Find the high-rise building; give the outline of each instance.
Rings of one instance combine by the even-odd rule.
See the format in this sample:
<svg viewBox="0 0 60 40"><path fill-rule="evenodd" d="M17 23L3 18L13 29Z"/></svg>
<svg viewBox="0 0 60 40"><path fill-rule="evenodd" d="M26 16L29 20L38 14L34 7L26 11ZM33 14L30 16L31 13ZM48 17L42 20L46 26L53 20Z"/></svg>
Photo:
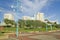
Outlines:
<svg viewBox="0 0 60 40"><path fill-rule="evenodd" d="M41 13L38 12L37 16L36 14L36 20L44 21L44 13Z"/></svg>
<svg viewBox="0 0 60 40"><path fill-rule="evenodd" d="M23 20L35 20L34 17L24 16L23 15Z"/></svg>
<svg viewBox="0 0 60 40"><path fill-rule="evenodd" d="M23 16L23 20L30 20L32 19L28 16Z"/></svg>
<svg viewBox="0 0 60 40"><path fill-rule="evenodd" d="M13 14L9 13L5 13L4 15L4 19L14 20L14 18Z"/></svg>

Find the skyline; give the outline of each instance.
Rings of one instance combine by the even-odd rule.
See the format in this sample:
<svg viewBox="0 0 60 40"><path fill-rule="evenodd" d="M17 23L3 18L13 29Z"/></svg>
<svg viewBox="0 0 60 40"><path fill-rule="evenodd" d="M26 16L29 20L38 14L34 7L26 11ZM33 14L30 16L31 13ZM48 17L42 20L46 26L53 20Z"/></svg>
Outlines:
<svg viewBox="0 0 60 40"><path fill-rule="evenodd" d="M45 18L48 18L50 20L58 20L60 24L60 15L59 17L60 13L60 7L59 9L60 5L60 1L58 0L18 0L18 8L17 5L17 0L0 0L0 21L4 19L2 18L5 12L6 13L10 13L14 14L15 18L15 20L23 18L21 17L24 16L30 16L34 17L32 16L38 12L41 12L45 14ZM17 11L18 9L18 13Z"/></svg>
<svg viewBox="0 0 60 40"><path fill-rule="evenodd" d="M30 16L23 16L22 19L25 20L38 20L43 22L44 21L45 21L44 17L44 13L42 13L38 12L37 14L32 17Z"/></svg>

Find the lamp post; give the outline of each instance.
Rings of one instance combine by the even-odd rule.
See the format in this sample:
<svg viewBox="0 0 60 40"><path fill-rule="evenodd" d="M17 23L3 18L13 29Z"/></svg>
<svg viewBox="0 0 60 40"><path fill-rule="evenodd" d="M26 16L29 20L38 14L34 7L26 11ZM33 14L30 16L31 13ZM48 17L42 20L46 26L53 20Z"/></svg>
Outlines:
<svg viewBox="0 0 60 40"><path fill-rule="evenodd" d="M48 25L47 22L48 21L45 21L46 27L46 31L48 31L48 26L46 25Z"/></svg>
<svg viewBox="0 0 60 40"><path fill-rule="evenodd" d="M52 30L52 24L50 26L51 28L51 32Z"/></svg>
<svg viewBox="0 0 60 40"><path fill-rule="evenodd" d="M19 5L18 4L19 0L17 0L17 4L16 7L13 5L10 7L13 8L14 13L16 10L16 13L18 13L18 7ZM18 30L18 21L15 22L17 23L16 30L16 37L17 39L19 34L17 33L19 33ZM17 8L17 10L14 9ZM17 17L19 18L18 15ZM22 9L22 5L21 8ZM20 10L22 11L24 10ZM14 15L15 15L16 14L14 14Z"/></svg>
<svg viewBox="0 0 60 40"><path fill-rule="evenodd" d="M51 32L53 28L52 29L52 24L48 24L50 27Z"/></svg>
<svg viewBox="0 0 60 40"><path fill-rule="evenodd" d="M19 36L18 31L18 21L15 23L17 23L16 32L16 36L18 39L18 34ZM17 1L17 9L18 7L18 0ZM18 9L16 11L18 14Z"/></svg>
<svg viewBox="0 0 60 40"><path fill-rule="evenodd" d="M17 23L16 30L16 37L18 38L19 33L18 30L18 21L15 22ZM16 13L18 13L18 9L19 5L18 4L19 0L17 0L17 7L16 5L17 8ZM22 9L22 5L21 8ZM13 11L15 11L14 9ZM24 10L20 10L22 11ZM12 5L12 7L13 7L13 6ZM18 17L19 19L19 16Z"/></svg>

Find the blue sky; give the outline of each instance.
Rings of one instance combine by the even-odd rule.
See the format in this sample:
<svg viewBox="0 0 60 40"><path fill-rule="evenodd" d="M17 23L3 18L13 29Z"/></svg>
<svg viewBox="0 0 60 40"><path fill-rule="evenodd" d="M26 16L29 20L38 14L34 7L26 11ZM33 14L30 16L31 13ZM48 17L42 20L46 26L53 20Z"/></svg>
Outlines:
<svg viewBox="0 0 60 40"><path fill-rule="evenodd" d="M6 13L12 13L14 15L15 19L15 20L23 18L21 17L24 16L29 16L33 17L34 14L37 14L37 12L41 12L45 14L45 19L48 18L50 20L55 20L60 22L60 0L0 0L0 21L4 20L3 19L3 15ZM18 4L18 5L17 6L17 4Z"/></svg>

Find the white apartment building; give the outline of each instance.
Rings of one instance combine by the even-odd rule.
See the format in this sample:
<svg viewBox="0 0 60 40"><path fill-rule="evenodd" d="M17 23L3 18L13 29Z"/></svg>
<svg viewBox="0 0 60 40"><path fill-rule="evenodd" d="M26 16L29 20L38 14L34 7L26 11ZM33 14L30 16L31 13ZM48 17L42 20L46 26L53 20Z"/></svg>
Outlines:
<svg viewBox="0 0 60 40"><path fill-rule="evenodd" d="M23 20L31 20L31 17L27 16L23 16Z"/></svg>
<svg viewBox="0 0 60 40"><path fill-rule="evenodd" d="M37 16L36 14L36 20L44 21L44 13L41 13L38 12Z"/></svg>
<svg viewBox="0 0 60 40"><path fill-rule="evenodd" d="M23 15L23 20L35 20L35 18L34 17L24 16Z"/></svg>
<svg viewBox="0 0 60 40"><path fill-rule="evenodd" d="M14 20L14 18L13 14L9 13L5 13L4 15L4 19Z"/></svg>

